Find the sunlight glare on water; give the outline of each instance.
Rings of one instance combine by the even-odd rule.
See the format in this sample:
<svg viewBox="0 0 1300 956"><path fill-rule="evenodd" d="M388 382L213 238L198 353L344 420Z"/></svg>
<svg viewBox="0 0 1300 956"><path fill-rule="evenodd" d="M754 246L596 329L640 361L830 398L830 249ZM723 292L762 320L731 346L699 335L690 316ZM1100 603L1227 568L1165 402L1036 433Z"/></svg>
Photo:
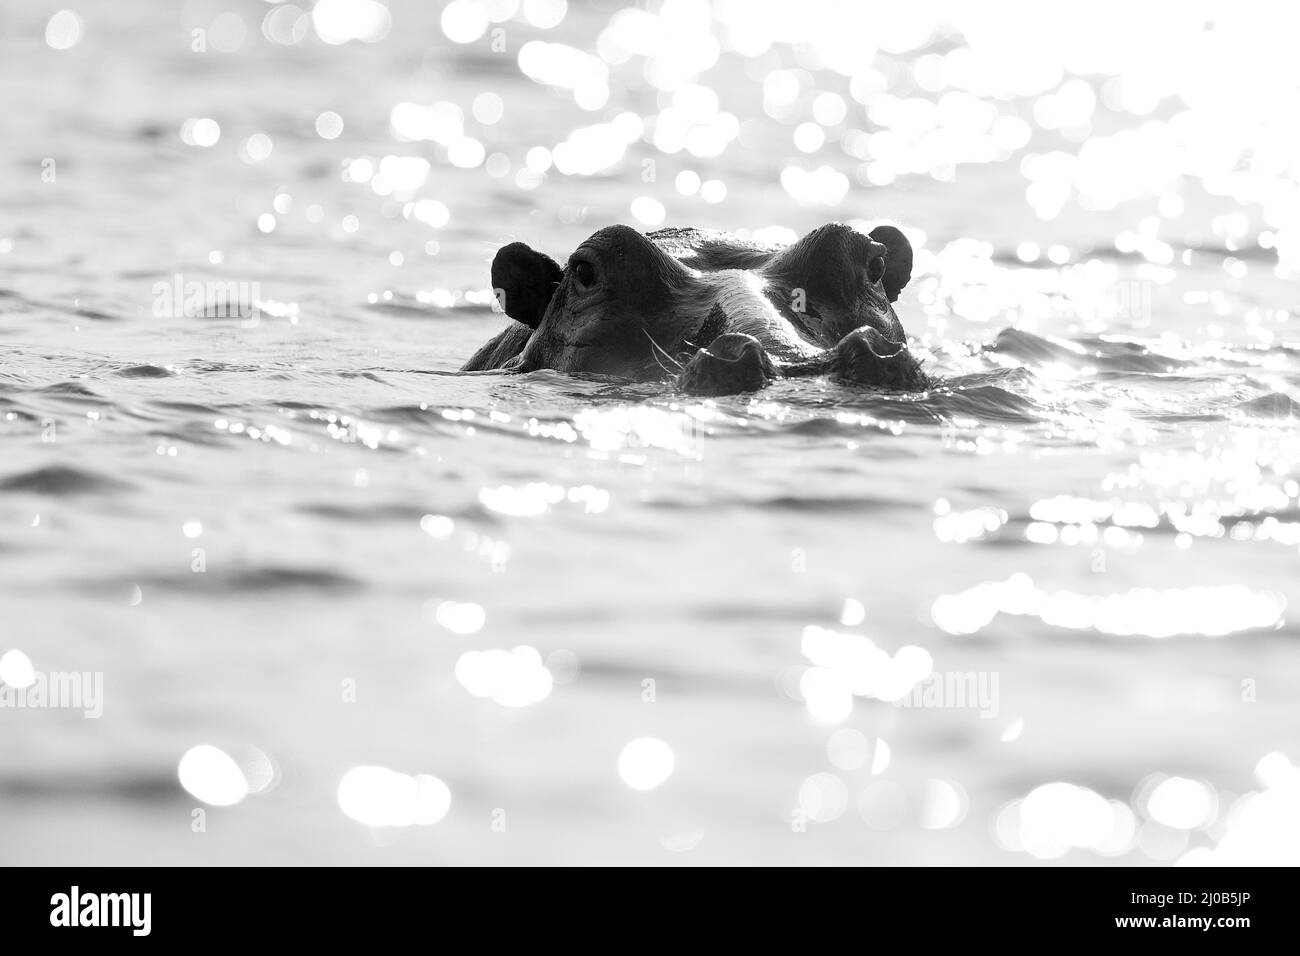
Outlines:
<svg viewBox="0 0 1300 956"><path fill-rule="evenodd" d="M216 747L206 744L193 747L184 753L178 765L178 775L182 787L196 798L209 805L225 807L239 803L250 792L249 784L238 764L228 754Z"/></svg>
<svg viewBox="0 0 1300 956"><path fill-rule="evenodd" d="M553 686L553 677L534 648L521 646L512 650L494 649L483 651L467 651L459 657L455 665L455 675L460 684L473 696L488 698L505 707L522 707L542 701L550 694Z"/></svg>
<svg viewBox="0 0 1300 956"><path fill-rule="evenodd" d="M451 806L451 792L447 785L437 777L426 774L409 775L378 766L357 766L348 771L338 784L337 799L339 808L348 818L371 827L401 827L434 825L445 817Z"/></svg>
<svg viewBox="0 0 1300 956"><path fill-rule="evenodd" d="M620 753L617 762L618 773L623 782L634 791L650 791L660 786L673 774L676 764L676 757L671 747L659 738L644 737L633 740L626 744Z"/></svg>
<svg viewBox="0 0 1300 956"><path fill-rule="evenodd" d="M1300 342L1293 285L1300 276L1300 9L1256 2L1061 5L738 0L581 4L552 0L335 0L167 5L121 0L109 22L90 6L12 5L0 43L0 102L16 144L0 186L0 431L0 609L11 637L0 660L0 761L9 780L0 840L16 862L227 864L254 845L273 863L427 862L431 835L444 862L749 863L1049 862L1183 865L1300 862L1300 812L1293 740L1300 546ZM598 228L698 226L780 246L830 222L901 228L914 249L911 279L893 306L934 387L918 394L851 388L824 376L784 379L757 393L705 398L583 374L451 374L507 323L491 286L496 249L522 241L561 264ZM107 705L99 721L9 704L72 673L102 675ZM223 840L192 840L159 795L222 810ZM995 692L987 707L920 694L964 677ZM74 790L87 838L73 845L61 810ZM268 750L195 743L258 739Z"/></svg>
<svg viewBox="0 0 1300 956"><path fill-rule="evenodd" d="M939 597L932 607L933 622L949 634L974 634L991 624L998 614L1033 616L1048 624L1068 630L1094 630L1107 635L1167 638L1182 635L1224 636L1238 632L1270 628L1282 624L1285 603L1281 596L1234 585L1160 590L1143 588L1115 594L1087 595L1064 591L1047 593L1035 587L1028 575L1016 575L1004 582L988 582L961 593Z"/></svg>

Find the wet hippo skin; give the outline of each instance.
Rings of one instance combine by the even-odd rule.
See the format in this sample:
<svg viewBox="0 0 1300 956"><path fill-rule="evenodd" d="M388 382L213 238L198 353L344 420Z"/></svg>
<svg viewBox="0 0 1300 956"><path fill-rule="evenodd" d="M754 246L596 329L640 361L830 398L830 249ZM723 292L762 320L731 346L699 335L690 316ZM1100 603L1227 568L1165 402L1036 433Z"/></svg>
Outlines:
<svg viewBox="0 0 1300 956"><path fill-rule="evenodd" d="M565 266L520 242L500 248L492 265L492 283L500 305L515 322L478 350L462 371L552 369L569 373L594 373L637 381L670 381L689 395L724 395L760 389L777 377L824 375L856 385L909 390L925 390L931 383L907 347L905 334L892 305L912 275L912 247L900 229L883 224L866 233L840 222L817 228L790 246L760 245L726 233L693 229L664 229L645 235L623 224L600 229L573 252Z"/></svg>

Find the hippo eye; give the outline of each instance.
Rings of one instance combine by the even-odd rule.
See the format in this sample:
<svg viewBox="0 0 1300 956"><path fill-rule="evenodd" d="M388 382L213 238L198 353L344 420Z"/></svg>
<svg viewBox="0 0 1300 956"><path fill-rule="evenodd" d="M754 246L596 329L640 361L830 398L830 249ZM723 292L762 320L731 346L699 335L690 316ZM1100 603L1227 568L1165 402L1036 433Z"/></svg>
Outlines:
<svg viewBox="0 0 1300 956"><path fill-rule="evenodd" d="M581 260L574 264L573 271L575 279L580 286L584 287L588 287L594 284L596 280L596 271L594 265L588 261Z"/></svg>
<svg viewBox="0 0 1300 956"><path fill-rule="evenodd" d="M886 266L884 257L880 256L871 260L868 264L867 271L868 281L873 284L880 281L883 277L885 272Z"/></svg>

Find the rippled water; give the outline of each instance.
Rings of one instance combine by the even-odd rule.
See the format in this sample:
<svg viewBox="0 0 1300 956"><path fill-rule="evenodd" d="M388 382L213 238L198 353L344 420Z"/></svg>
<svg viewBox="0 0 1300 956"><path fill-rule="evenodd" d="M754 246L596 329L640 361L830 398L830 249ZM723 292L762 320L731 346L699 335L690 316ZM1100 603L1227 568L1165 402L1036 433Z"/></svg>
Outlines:
<svg viewBox="0 0 1300 956"><path fill-rule="evenodd" d="M1295 708L1300 476L1295 285L1251 205L1189 180L1059 215L1027 155L1081 146L1049 138L950 171L864 169L840 202L780 170L800 161L771 71L795 70L861 112L844 78L780 47L747 61L727 51L707 80L762 146L710 157L638 146L598 176L530 173L526 153L620 109L651 115L663 78L615 70L594 114L521 74L512 44L547 36L589 51L617 8L574 9L552 33L511 20L507 56L445 39L437 5L392 3L392 30L374 44L265 40L261 2L83 10L76 45L55 51L45 37L54 5L11 10L0 46L0 98L11 131L0 198L0 676L10 691L56 671L102 674L102 710L0 707L0 841L6 862L547 862L960 863L1290 860L1300 851ZM916 230L917 272L897 311L941 386L924 395L881 394L803 379L715 402L545 372L521 376L451 374L503 321L486 306L487 265L496 246L520 237L561 257L598 226L657 215L677 224L798 233L829 219L895 219ZM506 112L474 134L511 163L504 176L399 135L395 104L471 103L484 90L500 94ZM905 92L918 56L957 41L899 29L874 66ZM246 29L237 51L193 53L190 29L233 9ZM241 283L259 316L222 315L206 285L191 309L186 283ZM389 155L428 158L426 174L386 195L372 177ZM1096 106L1093 131L1168 119L1170 101L1143 120L1121 94L1115 110ZM1031 119L1048 85L995 101L1004 115ZM720 203L678 190L682 170L726 186ZM853 171L853 151L826 149L803 164ZM317 133L325 111L344 120L337 139ZM637 149L660 164L649 183Z"/></svg>

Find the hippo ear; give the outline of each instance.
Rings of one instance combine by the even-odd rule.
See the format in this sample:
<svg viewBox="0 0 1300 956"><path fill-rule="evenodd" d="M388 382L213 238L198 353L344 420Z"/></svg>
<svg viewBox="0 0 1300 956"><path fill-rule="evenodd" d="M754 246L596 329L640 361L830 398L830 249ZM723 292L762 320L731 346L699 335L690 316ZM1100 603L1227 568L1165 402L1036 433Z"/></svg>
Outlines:
<svg viewBox="0 0 1300 956"><path fill-rule="evenodd" d="M886 270L881 280L889 301L893 303L910 280L913 262L913 251L910 243L901 230L894 226L882 225L873 229L869 234L872 239L885 245L887 249L885 260Z"/></svg>
<svg viewBox="0 0 1300 956"><path fill-rule="evenodd" d="M534 329L540 324L552 297L563 276L563 270L554 260L522 243L516 242L502 247L495 256L491 269L491 279L494 293L508 316Z"/></svg>

